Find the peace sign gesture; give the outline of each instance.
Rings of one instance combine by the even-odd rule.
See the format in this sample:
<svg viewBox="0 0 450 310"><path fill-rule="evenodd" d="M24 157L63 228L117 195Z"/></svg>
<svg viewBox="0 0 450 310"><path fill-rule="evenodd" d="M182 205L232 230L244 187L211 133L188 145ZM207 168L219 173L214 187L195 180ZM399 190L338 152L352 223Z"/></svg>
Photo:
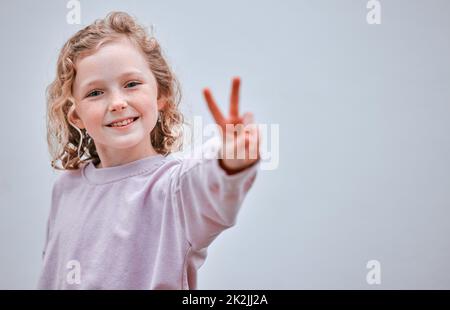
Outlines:
<svg viewBox="0 0 450 310"><path fill-rule="evenodd" d="M224 117L217 105L209 89L205 88L203 92L206 101L215 121L220 127L223 140L222 155L219 161L222 167L230 174L236 173L250 166L259 160L260 156L259 153L260 135L256 125L253 121L253 114L249 112L245 113L241 116L239 114L239 100L240 78L235 76L232 81L232 88L230 100L230 116Z"/></svg>

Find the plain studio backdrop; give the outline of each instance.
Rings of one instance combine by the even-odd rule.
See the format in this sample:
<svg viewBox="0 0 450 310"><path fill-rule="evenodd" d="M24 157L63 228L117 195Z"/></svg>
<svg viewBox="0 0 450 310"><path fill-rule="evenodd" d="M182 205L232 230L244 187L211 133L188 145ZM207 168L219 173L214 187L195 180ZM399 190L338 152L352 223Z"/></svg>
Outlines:
<svg viewBox="0 0 450 310"><path fill-rule="evenodd" d="M66 1L2 1L0 5L0 81L2 97L0 204L0 289L34 289L39 275L52 185L58 173L52 172L45 138L45 88L54 78L58 53L64 42L79 29L115 10L126 11L147 26L151 25L181 83L184 96L181 106L187 117L202 116L205 122L213 122L200 91L210 86L223 111L228 111L232 76L242 76L240 112L253 111L258 123L279 125L279 164L277 169L261 171L242 207L236 226L224 232L210 246L206 262L199 270L199 289L450 289L450 63L450 1L381 0L381 24L368 24L366 16L369 11L366 0L202 1L81 1L81 24L69 24L66 19L69 9ZM379 261L382 283L370 285L366 278L371 269L366 266L370 260Z"/></svg>

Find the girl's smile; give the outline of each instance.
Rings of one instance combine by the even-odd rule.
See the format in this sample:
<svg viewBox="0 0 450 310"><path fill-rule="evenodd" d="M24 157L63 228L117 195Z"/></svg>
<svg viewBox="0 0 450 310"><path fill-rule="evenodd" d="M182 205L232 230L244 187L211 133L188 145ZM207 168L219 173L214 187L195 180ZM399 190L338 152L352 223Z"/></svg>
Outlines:
<svg viewBox="0 0 450 310"><path fill-rule="evenodd" d="M115 121L105 126L118 130L125 129L132 127L135 122L140 118L138 117L131 117L123 120L121 120Z"/></svg>

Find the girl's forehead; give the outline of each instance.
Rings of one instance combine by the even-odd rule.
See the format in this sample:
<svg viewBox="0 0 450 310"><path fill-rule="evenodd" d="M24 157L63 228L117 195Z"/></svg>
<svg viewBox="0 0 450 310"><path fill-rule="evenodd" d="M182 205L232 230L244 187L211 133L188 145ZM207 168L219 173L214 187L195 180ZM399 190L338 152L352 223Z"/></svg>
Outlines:
<svg viewBox="0 0 450 310"><path fill-rule="evenodd" d="M139 70L144 74L148 74L150 69L145 57L135 45L129 42L123 40L121 41L109 42L98 49L94 52L81 58L77 59L75 66L78 74L98 72L101 73L112 73L118 71L126 70L128 71L133 68Z"/></svg>
<svg viewBox="0 0 450 310"><path fill-rule="evenodd" d="M119 37L121 38L109 39L100 42L98 46L94 49L88 50L78 56L76 63L82 63L92 61L100 61L101 59L105 59L117 57L124 57L130 60L137 60L141 61L141 58L145 58L139 47L126 37ZM130 54L135 57L130 58Z"/></svg>

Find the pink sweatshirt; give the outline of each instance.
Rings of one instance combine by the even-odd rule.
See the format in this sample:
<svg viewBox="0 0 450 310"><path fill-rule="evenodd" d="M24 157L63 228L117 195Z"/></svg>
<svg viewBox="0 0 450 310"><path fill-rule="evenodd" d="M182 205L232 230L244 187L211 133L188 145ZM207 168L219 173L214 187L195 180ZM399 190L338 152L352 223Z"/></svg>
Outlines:
<svg viewBox="0 0 450 310"><path fill-rule="evenodd" d="M234 225L240 207L257 174L258 163L237 174L227 175L218 163L218 159L177 159L172 155L166 156L159 155L145 158L119 166L98 169L91 162L76 171L65 171L59 176L53 187L51 208L47 226L47 236L43 254L43 266L38 285L38 289L197 289L197 271L205 261L208 246L224 230Z"/></svg>

